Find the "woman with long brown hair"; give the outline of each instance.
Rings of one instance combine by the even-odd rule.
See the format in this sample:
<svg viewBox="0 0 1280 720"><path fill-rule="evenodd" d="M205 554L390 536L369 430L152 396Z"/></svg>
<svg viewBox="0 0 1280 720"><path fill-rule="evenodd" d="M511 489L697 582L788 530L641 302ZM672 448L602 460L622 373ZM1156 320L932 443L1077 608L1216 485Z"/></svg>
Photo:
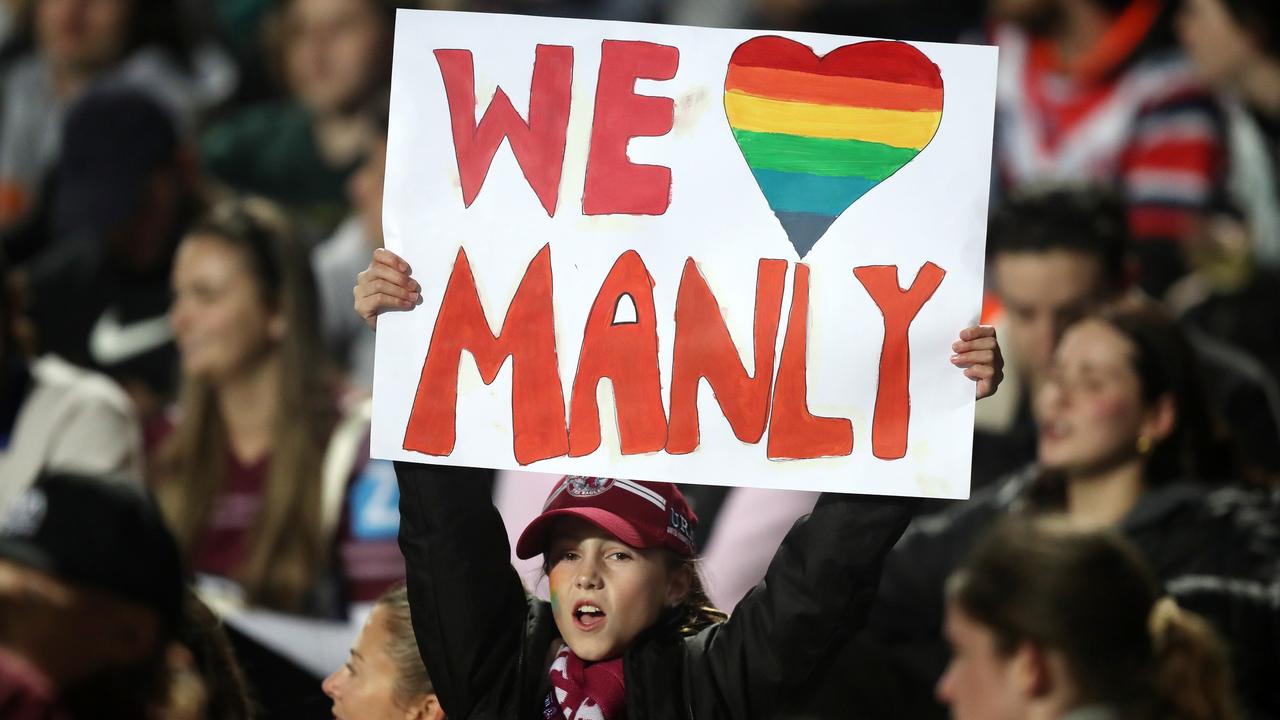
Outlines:
<svg viewBox="0 0 1280 720"><path fill-rule="evenodd" d="M356 556L386 572L377 593L397 578L398 554L392 541L383 539L359 552L350 552L350 518L343 513L346 490L366 427L359 417L343 417L337 382L324 365L317 324L314 283L304 251L279 212L262 200L239 200L222 204L187 234L179 247L173 273L174 302L171 315L181 357L184 386L176 424L152 465L159 494L169 520L196 572L235 580L248 603L291 612L337 615L346 610L341 601L372 599L355 596L353 574L369 575L334 560Z"/></svg>

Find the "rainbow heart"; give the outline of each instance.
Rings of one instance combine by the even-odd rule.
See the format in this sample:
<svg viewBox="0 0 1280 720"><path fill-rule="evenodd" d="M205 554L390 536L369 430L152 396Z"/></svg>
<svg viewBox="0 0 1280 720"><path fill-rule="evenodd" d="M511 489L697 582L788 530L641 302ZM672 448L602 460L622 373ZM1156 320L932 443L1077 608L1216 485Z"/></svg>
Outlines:
<svg viewBox="0 0 1280 720"><path fill-rule="evenodd" d="M839 215L859 198L915 158L932 139L941 121L944 87L939 68L914 46L895 41L871 41L843 46L820 58L807 46L779 36L761 36L740 44L731 57L725 83L724 107L736 141L763 194L801 258L807 254Z"/></svg>

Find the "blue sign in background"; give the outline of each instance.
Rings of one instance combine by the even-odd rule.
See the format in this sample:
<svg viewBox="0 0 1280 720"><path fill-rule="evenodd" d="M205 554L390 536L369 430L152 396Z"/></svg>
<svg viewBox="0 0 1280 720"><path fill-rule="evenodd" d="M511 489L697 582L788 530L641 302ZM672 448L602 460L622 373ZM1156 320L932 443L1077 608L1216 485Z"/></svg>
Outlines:
<svg viewBox="0 0 1280 720"><path fill-rule="evenodd" d="M392 462L384 460L372 460L361 470L350 491L349 504L351 515L351 530L354 537L361 540L375 540L396 539L399 522L399 492Z"/></svg>

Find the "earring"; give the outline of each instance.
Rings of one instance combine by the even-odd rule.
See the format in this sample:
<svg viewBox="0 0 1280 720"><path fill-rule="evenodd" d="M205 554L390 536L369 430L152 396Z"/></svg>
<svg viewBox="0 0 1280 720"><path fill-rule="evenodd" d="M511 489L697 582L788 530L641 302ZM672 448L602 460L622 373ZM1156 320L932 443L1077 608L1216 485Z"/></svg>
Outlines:
<svg viewBox="0 0 1280 720"><path fill-rule="evenodd" d="M1142 435L1137 438L1136 445L1136 449L1139 454L1144 456L1150 453L1152 449L1153 443L1150 437L1146 435Z"/></svg>

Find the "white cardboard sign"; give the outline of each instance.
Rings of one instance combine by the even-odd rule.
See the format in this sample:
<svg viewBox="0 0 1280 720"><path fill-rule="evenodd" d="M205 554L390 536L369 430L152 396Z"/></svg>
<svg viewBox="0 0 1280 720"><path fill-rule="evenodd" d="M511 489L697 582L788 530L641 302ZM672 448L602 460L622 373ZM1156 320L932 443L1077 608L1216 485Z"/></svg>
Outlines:
<svg viewBox="0 0 1280 720"><path fill-rule="evenodd" d="M386 246L406 259L423 288L423 303L409 312L384 314L378 322L372 454L386 459L652 480L953 498L968 496L974 387L949 361L951 343L980 313L997 53L988 47L882 41L837 36L401 10L397 20L384 208Z"/></svg>

